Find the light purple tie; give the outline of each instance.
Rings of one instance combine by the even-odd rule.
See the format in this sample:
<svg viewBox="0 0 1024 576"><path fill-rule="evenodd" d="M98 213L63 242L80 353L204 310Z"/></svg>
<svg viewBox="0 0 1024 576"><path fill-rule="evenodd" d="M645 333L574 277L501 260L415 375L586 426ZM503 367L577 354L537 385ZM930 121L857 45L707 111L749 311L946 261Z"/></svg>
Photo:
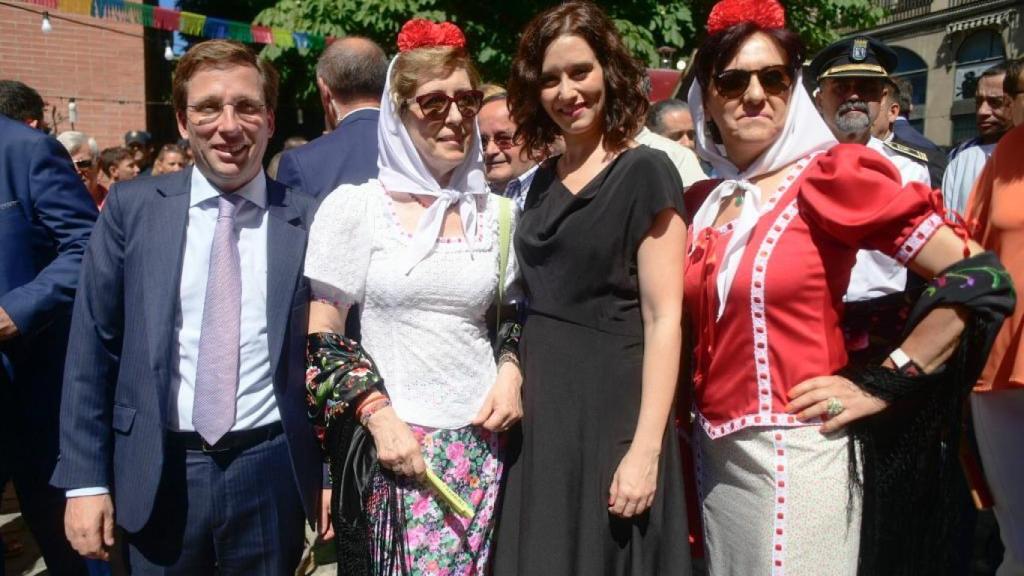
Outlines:
<svg viewBox="0 0 1024 576"><path fill-rule="evenodd" d="M235 215L240 198L222 194L219 198L219 208L210 258L209 270L199 346L192 421L195 429L210 446L214 445L234 425L236 414L236 401L239 373L241 283L238 235L235 226Z"/></svg>

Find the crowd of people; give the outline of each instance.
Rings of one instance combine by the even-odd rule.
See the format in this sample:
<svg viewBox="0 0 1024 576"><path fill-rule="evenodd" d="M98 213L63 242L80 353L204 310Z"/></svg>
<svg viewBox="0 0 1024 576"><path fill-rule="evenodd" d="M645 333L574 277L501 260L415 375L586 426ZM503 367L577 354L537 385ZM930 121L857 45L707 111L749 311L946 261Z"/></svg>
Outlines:
<svg viewBox="0 0 1024 576"><path fill-rule="evenodd" d="M394 57L366 37L340 38L325 49L315 71L327 132L310 143L296 138L268 159L280 86L276 70L244 44L218 39L194 44L176 66L171 95L181 141L156 148L147 132L128 132L124 146L102 150L81 131L46 136L40 95L21 83L0 80L0 306L1 484L10 479L51 574L294 574L314 542L333 542L338 575L686 575L699 555L708 574L966 575L973 504L994 508L1005 549L997 575L1024 574L1024 477L1016 435L1024 422L1024 347L1013 285L1024 282L1024 207L1019 153L1024 145L1024 59L995 66L980 77L976 98L978 136L945 153L908 125L910 85L892 76L898 55L876 38L854 35L811 56L776 1L721 0L713 8L682 99L648 102L649 81L607 14L588 0L573 0L540 12L525 28L505 85L482 81L463 33L454 23L412 19L401 28Z"/></svg>

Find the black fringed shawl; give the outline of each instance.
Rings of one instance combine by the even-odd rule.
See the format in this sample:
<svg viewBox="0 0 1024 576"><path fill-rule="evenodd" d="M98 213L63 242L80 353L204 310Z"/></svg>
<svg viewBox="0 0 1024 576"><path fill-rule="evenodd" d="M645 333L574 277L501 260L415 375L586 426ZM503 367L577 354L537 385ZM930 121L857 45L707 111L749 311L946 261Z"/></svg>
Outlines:
<svg viewBox="0 0 1024 576"><path fill-rule="evenodd" d="M1015 295L1009 275L992 253L985 252L952 265L933 279L914 306L907 323L906 334L934 308L958 306L971 313L957 348L941 370L912 378L878 365L847 367L841 373L869 393L891 403L881 414L851 424L851 490L863 489L863 514L858 574L863 576L943 574L947 571L958 514L956 494L958 455L963 406L983 366L993 341L1005 317L1014 311ZM861 453L862 478L858 473L857 450Z"/></svg>
<svg viewBox="0 0 1024 576"><path fill-rule="evenodd" d="M332 483L331 513L335 536L339 574L350 576L402 575L408 572L405 554L405 510L394 483L383 477L391 473L380 469L373 440L370 434L358 421L352 408L363 394L375 390L384 391L383 382L373 361L356 341L334 333L310 334L307 339L307 369L306 380L309 414L328 460ZM377 517L371 528L370 513Z"/></svg>

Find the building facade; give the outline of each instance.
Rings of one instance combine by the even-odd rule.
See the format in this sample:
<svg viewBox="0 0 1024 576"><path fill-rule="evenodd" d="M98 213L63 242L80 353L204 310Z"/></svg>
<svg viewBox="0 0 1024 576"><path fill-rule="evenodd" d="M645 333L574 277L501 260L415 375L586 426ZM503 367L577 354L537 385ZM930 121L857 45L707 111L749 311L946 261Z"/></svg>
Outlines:
<svg viewBox="0 0 1024 576"><path fill-rule="evenodd" d="M878 4L887 12L880 25L856 32L869 34L883 41L896 50L899 60L895 76L905 77L913 87L913 109L910 116L911 123L938 145L951 146L976 135L974 119L974 93L978 78L985 69L1002 61L1024 56L1024 31L1021 26L1022 0L879 0Z"/></svg>
<svg viewBox="0 0 1024 576"><path fill-rule="evenodd" d="M0 78L21 81L37 90L47 104L47 119L56 133L73 129L84 132L95 138L101 147L122 145L125 131L146 129L146 97L143 28L139 25L119 23L53 9L47 10L37 5L13 0L0 5ZM40 29L44 9L51 23L50 30L45 33Z"/></svg>

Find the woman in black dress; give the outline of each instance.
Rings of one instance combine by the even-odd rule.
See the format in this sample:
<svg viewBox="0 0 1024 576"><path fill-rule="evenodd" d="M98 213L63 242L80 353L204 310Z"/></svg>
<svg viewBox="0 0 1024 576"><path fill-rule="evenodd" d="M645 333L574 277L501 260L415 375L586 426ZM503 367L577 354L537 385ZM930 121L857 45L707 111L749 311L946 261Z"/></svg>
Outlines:
<svg viewBox="0 0 1024 576"><path fill-rule="evenodd" d="M525 374L521 453L512 456L496 542L496 575L689 575L690 565L681 468L671 415L679 362L685 227L682 217L682 182L665 155L632 142L648 107L641 88L644 70L628 53L609 18L591 2L569 2L538 15L524 31L509 84L509 104L527 150L542 150L562 136L566 152L545 162L533 181L516 236L515 245L528 295L529 315L520 345Z"/></svg>

